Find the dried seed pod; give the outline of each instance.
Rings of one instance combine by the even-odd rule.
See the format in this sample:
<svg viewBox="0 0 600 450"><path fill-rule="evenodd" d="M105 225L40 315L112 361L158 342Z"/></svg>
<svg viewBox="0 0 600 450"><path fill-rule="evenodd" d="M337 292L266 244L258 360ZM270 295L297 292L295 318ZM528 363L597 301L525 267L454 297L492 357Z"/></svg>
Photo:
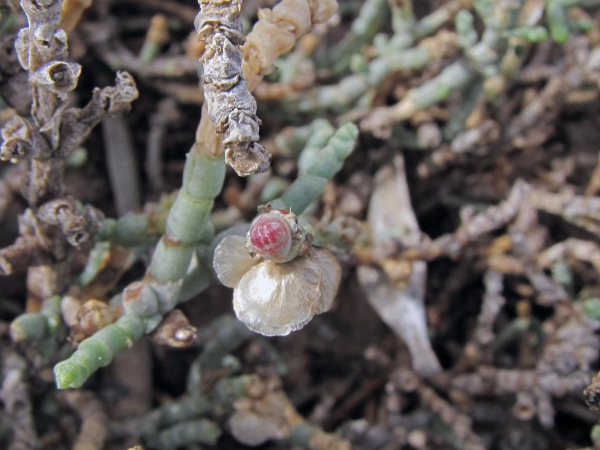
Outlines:
<svg viewBox="0 0 600 450"><path fill-rule="evenodd" d="M30 75L30 82L46 90L57 94L71 92L77 85L78 79L81 73L81 66L76 63L70 63L59 61L53 61L44 65Z"/></svg>
<svg viewBox="0 0 600 450"><path fill-rule="evenodd" d="M112 323L118 318L120 311L114 309L106 303L98 300L92 299L84 303L77 312L75 323L71 327L71 337L74 342L80 342L96 333L96 332Z"/></svg>
<svg viewBox="0 0 600 450"><path fill-rule="evenodd" d="M203 83L209 116L216 126L218 132L223 134L226 161L241 177L264 172L269 168L270 154L257 142L259 138L259 120L256 114L256 102L250 93L242 69L242 54L240 47L246 41L242 33L242 24L240 13L242 0L233 0L226 2L215 0L200 0L201 10L196 19L195 23L199 39L206 42L206 48L201 60L204 65Z"/></svg>
<svg viewBox="0 0 600 450"><path fill-rule="evenodd" d="M175 309L168 314L153 333L152 336L156 343L177 348L182 348L190 346L196 340L196 328L191 326L186 316L179 310Z"/></svg>
<svg viewBox="0 0 600 450"><path fill-rule="evenodd" d="M5 160L9 160L14 163L18 162L22 158L38 158L49 157L52 150L48 143L41 134L37 128L33 126L29 121L19 116L15 116L7 122L1 131L1 135L4 141L0 149L0 159Z"/></svg>
<svg viewBox="0 0 600 450"><path fill-rule="evenodd" d="M317 24L325 22L334 14L338 6L336 0L282 0L272 10L262 9L258 12L259 21L255 23L252 31L247 37L247 43L243 46L244 64L249 85L251 90L257 86L277 58L292 49L298 39L307 34Z"/></svg>

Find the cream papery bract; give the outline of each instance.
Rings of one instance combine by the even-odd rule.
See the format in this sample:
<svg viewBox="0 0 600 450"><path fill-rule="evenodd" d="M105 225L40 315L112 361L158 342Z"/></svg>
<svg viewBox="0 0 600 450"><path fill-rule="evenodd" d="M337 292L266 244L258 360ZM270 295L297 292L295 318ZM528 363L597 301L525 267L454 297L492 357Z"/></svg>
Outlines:
<svg viewBox="0 0 600 450"><path fill-rule="evenodd" d="M214 268L220 280L227 286L234 288L233 304L237 316L249 329L267 336L286 335L305 326L315 315L328 311L331 307L341 279L341 268L335 257L327 250L313 247L304 255L285 263L277 263L250 256L245 246L245 238L238 236L228 236L216 247L214 259Z"/></svg>
<svg viewBox="0 0 600 450"><path fill-rule="evenodd" d="M252 257L249 253L245 246L246 238L241 236L226 236L216 248L213 263L214 270L217 274L220 281L226 286L232 288L236 288L244 274L261 261L260 257Z"/></svg>

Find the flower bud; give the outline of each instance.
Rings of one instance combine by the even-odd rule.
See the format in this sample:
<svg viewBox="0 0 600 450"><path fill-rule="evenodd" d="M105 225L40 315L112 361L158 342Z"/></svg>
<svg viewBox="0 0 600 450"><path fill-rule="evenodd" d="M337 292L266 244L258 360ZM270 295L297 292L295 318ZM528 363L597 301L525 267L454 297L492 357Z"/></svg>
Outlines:
<svg viewBox="0 0 600 450"><path fill-rule="evenodd" d="M285 258L291 250L292 244L292 231L289 224L281 215L276 212L268 212L257 217L250 227L249 236L249 240L256 253L266 259L273 260L281 260Z"/></svg>

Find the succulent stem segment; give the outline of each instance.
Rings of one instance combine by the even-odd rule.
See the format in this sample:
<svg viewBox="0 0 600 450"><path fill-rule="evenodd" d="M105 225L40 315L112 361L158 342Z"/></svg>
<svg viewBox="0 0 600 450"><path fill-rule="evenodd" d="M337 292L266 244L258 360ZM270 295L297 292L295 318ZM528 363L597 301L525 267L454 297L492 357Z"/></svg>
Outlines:
<svg viewBox="0 0 600 450"><path fill-rule="evenodd" d="M143 281L131 283L123 292L123 308L126 314L115 323L101 330L81 343L75 353L67 360L54 366L58 388L78 387L97 369L110 363L115 354L146 333L153 331L162 320L163 316L174 308L179 301L189 299L180 297L183 280L187 273L195 248L201 243L211 243L213 232L208 220L215 198L221 190L225 174L224 158L208 155L200 144L195 144L189 152L184 170L183 184L169 212L165 226L166 232L156 246L149 269ZM115 339L123 344L123 336L128 337L125 345L105 345L106 340ZM204 288L207 284L207 278L201 274L198 278Z"/></svg>
<svg viewBox="0 0 600 450"><path fill-rule="evenodd" d="M144 334L146 324L142 318L131 314L125 314L114 323L104 328L89 338L80 343L76 352L67 360L56 365L54 370L58 389L81 387L87 378L98 369L107 365L117 353L129 347Z"/></svg>
<svg viewBox="0 0 600 450"><path fill-rule="evenodd" d="M33 341L38 340L49 335L54 335L58 330L62 320L61 317L60 306L61 296L53 296L45 301L39 313L28 313L20 315L11 323L10 328L11 337L14 342Z"/></svg>
<svg viewBox="0 0 600 450"><path fill-rule="evenodd" d="M272 207L289 209L297 214L301 214L323 191L326 185L341 168L345 160L353 151L358 135L358 128L353 123L347 123L339 128L329 140L326 146L310 158L314 161L306 161L307 171L299 176L279 199L273 202Z"/></svg>
<svg viewBox="0 0 600 450"><path fill-rule="evenodd" d="M173 282L183 278L187 272L194 249L200 243L210 243L212 239L212 228L208 220L215 198L221 191L225 176L225 164L222 158L206 154L201 145L195 144L188 154L183 177L183 184L168 214L165 233L157 245L148 273L159 282Z"/></svg>

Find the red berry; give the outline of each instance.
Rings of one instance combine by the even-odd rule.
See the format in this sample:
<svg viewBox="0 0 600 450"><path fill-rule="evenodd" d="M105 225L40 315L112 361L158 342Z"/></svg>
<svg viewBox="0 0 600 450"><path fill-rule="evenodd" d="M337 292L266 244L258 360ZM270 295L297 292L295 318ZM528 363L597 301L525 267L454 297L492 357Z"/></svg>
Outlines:
<svg viewBox="0 0 600 450"><path fill-rule="evenodd" d="M291 231L287 222L282 218L274 214L267 213L257 217L250 227L250 241L258 254L266 258L281 259L285 258L291 249L292 239Z"/></svg>

